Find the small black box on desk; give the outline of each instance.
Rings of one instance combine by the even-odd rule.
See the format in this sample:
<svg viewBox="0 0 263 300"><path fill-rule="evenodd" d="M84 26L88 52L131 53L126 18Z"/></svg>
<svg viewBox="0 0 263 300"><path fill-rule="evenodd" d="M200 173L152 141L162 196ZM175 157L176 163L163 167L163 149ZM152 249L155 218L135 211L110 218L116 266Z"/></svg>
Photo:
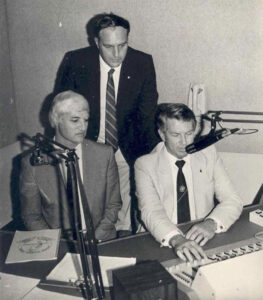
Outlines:
<svg viewBox="0 0 263 300"><path fill-rule="evenodd" d="M115 270L113 270L113 284L114 300L177 300L177 282L156 259L155 261L143 262L136 265Z"/></svg>

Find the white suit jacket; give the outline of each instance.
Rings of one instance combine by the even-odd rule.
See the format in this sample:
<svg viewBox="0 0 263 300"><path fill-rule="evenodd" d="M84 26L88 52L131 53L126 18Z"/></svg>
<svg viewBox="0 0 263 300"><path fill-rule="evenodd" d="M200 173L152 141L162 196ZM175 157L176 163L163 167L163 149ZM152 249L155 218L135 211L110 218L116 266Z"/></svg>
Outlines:
<svg viewBox="0 0 263 300"><path fill-rule="evenodd" d="M166 235L172 231L177 230L177 226L171 222L174 206L174 189L177 186L173 182L170 165L165 152L165 147L163 141L155 147L151 153L143 156L136 160L135 167L136 192L138 199L141 212L141 217L147 228L159 243ZM226 172L221 159L218 155L214 146L211 146L201 151L190 155L190 162L192 173L194 197L196 218L200 219L208 216L217 220L223 226L221 231L226 231L239 217L242 211L242 201L234 189ZM214 195L219 202L214 208Z"/></svg>

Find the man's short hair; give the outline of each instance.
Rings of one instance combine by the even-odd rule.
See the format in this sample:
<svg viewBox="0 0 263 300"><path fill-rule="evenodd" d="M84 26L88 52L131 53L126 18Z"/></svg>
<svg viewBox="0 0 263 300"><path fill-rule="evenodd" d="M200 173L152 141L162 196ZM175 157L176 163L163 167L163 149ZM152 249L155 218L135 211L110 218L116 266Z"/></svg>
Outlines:
<svg viewBox="0 0 263 300"><path fill-rule="evenodd" d="M77 93L70 90L59 93L55 97L51 105L49 113L49 120L52 127L54 128L62 114L68 112L68 105L65 103L62 102L69 100L75 101L80 99L86 102L87 104L87 108L89 111L89 105L87 100L81 95Z"/></svg>
<svg viewBox="0 0 263 300"><path fill-rule="evenodd" d="M195 128L196 124L196 120L195 116L193 112L189 107L184 104L180 103L162 103L157 106L157 108L155 116L155 124L157 129L160 129L165 130L166 120L169 119L175 119L183 121L192 121Z"/></svg>
<svg viewBox="0 0 263 300"><path fill-rule="evenodd" d="M128 20L125 19L112 13L108 14L104 13L105 14L100 14L96 21L94 28L94 37L99 37L99 32L103 29L110 27L115 27L120 26L126 29L128 34L130 31L130 25L128 21Z"/></svg>

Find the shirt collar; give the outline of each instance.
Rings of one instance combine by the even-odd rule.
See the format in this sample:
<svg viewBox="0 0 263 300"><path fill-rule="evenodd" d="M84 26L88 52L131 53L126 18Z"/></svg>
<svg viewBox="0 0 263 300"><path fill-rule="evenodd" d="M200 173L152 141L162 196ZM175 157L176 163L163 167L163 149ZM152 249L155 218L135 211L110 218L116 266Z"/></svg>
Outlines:
<svg viewBox="0 0 263 300"><path fill-rule="evenodd" d="M79 144L75 147L75 151L78 157L80 158L82 153L82 144L81 143Z"/></svg>
<svg viewBox="0 0 263 300"><path fill-rule="evenodd" d="M76 151L80 151L82 143L79 144L75 147Z"/></svg>
<svg viewBox="0 0 263 300"><path fill-rule="evenodd" d="M114 69L115 71L115 72L120 70L122 65L121 63L118 67L114 68L110 67L103 59L101 56L101 54L99 57L101 70L104 72L108 73L110 71L108 70Z"/></svg>
<svg viewBox="0 0 263 300"><path fill-rule="evenodd" d="M79 158L82 153L82 143L80 143L73 149L75 149L75 153L76 153ZM56 151L60 152L64 152L65 151L58 146L54 144L53 146L55 150ZM54 136L53 140L56 141L55 137Z"/></svg>
<svg viewBox="0 0 263 300"><path fill-rule="evenodd" d="M82 143L80 143L73 149L78 150L82 149L81 148ZM57 151L57 149L61 149L62 148L57 145L55 143L53 146ZM56 142L56 137L54 136L53 140Z"/></svg>
<svg viewBox="0 0 263 300"><path fill-rule="evenodd" d="M177 158L168 152L167 148L166 147L164 143L164 151L166 156L171 163L172 164L174 165L176 162L176 161L180 160L184 160L187 164L188 162L189 164L190 158L188 154L184 157L180 159L178 158Z"/></svg>

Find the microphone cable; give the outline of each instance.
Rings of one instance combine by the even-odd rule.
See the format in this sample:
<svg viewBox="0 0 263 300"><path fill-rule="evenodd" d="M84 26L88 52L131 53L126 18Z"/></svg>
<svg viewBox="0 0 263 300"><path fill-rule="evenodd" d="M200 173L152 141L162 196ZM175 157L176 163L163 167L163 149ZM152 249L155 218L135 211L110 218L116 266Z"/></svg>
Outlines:
<svg viewBox="0 0 263 300"><path fill-rule="evenodd" d="M258 129L253 129L239 128L239 130L234 132L232 132L232 134L241 135L251 134L255 133L259 131ZM222 130L223 129L230 130L231 132L231 128L227 128L222 126L221 122L218 122L218 124Z"/></svg>

